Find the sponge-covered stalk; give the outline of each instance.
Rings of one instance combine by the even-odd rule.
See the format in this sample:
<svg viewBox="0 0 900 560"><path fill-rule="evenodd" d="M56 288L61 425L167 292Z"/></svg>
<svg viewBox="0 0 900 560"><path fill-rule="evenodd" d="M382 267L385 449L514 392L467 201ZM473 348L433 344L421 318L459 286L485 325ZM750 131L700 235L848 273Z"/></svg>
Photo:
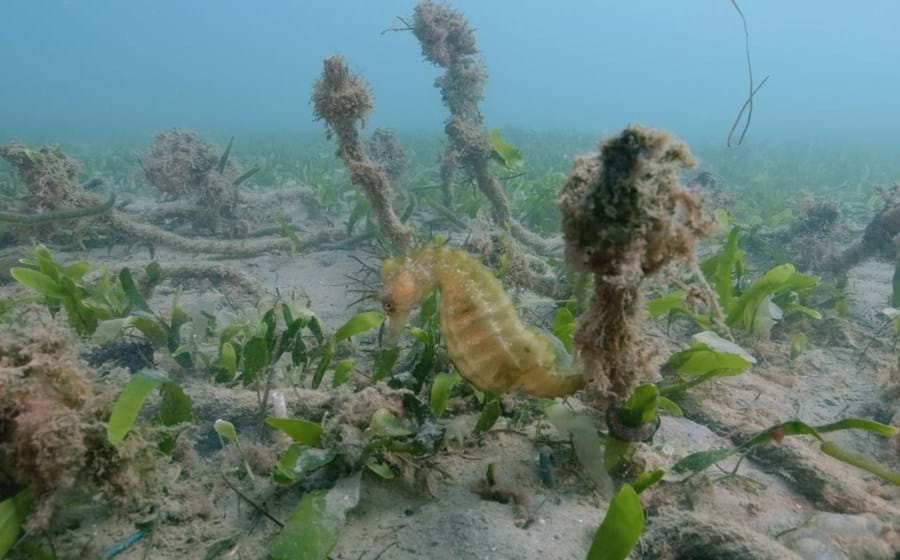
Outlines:
<svg viewBox="0 0 900 560"><path fill-rule="evenodd" d="M589 387L599 401L608 403L627 399L638 383L651 377L647 356L641 352L639 343L641 312L639 288L644 277L655 273L675 258L693 259L695 240L711 233L714 223L703 214L700 201L680 184L679 171L694 164L686 146L664 132L632 126L600 144L600 152L580 158L558 197L568 263L577 271L594 273L594 293L589 307L580 320L573 340Z"/></svg>
<svg viewBox="0 0 900 560"><path fill-rule="evenodd" d="M364 122L372 109L370 92L362 79L350 72L344 59L338 55L325 59L321 77L315 84L312 99L316 118L325 121L329 136L334 135L338 146L337 155L346 165L350 171L351 181L363 191L369 202L376 221L381 231L393 244L398 251L405 252L409 249L412 238L412 231L404 226L394 211L392 204L393 189L383 167L372 161L365 152L359 133L358 125Z"/></svg>

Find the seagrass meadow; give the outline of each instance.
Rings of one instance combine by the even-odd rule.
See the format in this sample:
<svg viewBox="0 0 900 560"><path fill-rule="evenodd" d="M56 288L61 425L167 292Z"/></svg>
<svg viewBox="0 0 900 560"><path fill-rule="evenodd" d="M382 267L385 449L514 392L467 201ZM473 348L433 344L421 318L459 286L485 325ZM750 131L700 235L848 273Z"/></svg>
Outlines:
<svg viewBox="0 0 900 560"><path fill-rule="evenodd" d="M837 1L668 3L386 0L382 2L25 2L0 4L3 85L0 89L0 559L357 560L894 559L900 557L900 99L895 76L873 61L900 56L900 40L890 26L900 9L887 0L851 6Z"/></svg>

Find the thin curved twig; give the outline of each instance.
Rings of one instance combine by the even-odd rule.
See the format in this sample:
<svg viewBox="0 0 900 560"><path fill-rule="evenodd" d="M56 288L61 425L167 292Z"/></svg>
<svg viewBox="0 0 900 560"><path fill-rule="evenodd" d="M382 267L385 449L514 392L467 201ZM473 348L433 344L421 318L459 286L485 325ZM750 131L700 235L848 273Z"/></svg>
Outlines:
<svg viewBox="0 0 900 560"><path fill-rule="evenodd" d="M733 138L736 129L746 111L747 117L741 133L735 145L741 145L749 128L751 122L753 111L753 99L755 95L768 79L768 74L757 87L754 86L754 82L750 51L750 35L745 15L737 3L737 0L730 0L741 19L745 36L745 48L749 82L748 90L749 94L747 99L741 108L730 130L726 140L726 145L731 147Z"/></svg>

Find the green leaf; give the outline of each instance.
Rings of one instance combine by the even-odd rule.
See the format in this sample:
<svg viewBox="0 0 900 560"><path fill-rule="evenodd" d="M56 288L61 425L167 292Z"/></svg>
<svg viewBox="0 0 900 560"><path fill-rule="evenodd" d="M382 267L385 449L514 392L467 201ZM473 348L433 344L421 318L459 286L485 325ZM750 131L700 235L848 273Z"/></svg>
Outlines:
<svg viewBox="0 0 900 560"><path fill-rule="evenodd" d="M226 342L221 347L219 359L219 367L226 375L222 382L227 382L233 380L236 374L237 366L237 358L235 350L231 344Z"/></svg>
<svg viewBox="0 0 900 560"><path fill-rule="evenodd" d="M258 336L254 336L247 344L244 349L243 356L244 361L242 371L241 378L245 386L253 382L260 372L269 365L269 352L265 338Z"/></svg>
<svg viewBox="0 0 900 560"><path fill-rule="evenodd" d="M576 322L575 317L571 310L566 307L562 307L557 310L554 320L552 331L553 335L562 342L567 352L572 353L572 343Z"/></svg>
<svg viewBox="0 0 900 560"><path fill-rule="evenodd" d="M167 382L160 386L161 399L158 417L161 424L165 426L173 426L182 423L191 421L193 417L192 410L192 402L189 396L187 396L179 385L173 382Z"/></svg>
<svg viewBox="0 0 900 560"><path fill-rule="evenodd" d="M661 469L655 469L657 470L645 472L638 476L634 483L634 490L638 495L661 480L665 474L665 470Z"/></svg>
<svg viewBox="0 0 900 560"><path fill-rule="evenodd" d="M377 462L373 459L370 458L366 463L366 467L383 479L388 480L392 479L396 476L389 466L383 463Z"/></svg>
<svg viewBox="0 0 900 560"><path fill-rule="evenodd" d="M767 297L790 290L808 290L818 285L819 279L816 277L797 274L793 265L788 263L772 268L742 293L727 314L726 323L732 327L738 327L748 331L752 331L754 318L756 317L758 308Z"/></svg>
<svg viewBox="0 0 900 560"><path fill-rule="evenodd" d="M493 150L493 154L494 158L508 169L514 169L522 165L523 160L519 150L515 147L505 142L502 137L498 129L491 130L491 142Z"/></svg>
<svg viewBox="0 0 900 560"><path fill-rule="evenodd" d="M631 485L625 484L611 501L609 508L600 526L596 532L587 556L587 560L625 560L637 543L644 529L645 518L642 506L637 493Z"/></svg>
<svg viewBox="0 0 900 560"><path fill-rule="evenodd" d="M91 337L91 341L99 345L104 345L118 339L129 325L129 319L125 318L119 318L99 322L95 331Z"/></svg>
<svg viewBox="0 0 900 560"><path fill-rule="evenodd" d="M277 463L273 472L273 479L278 483L284 485L291 485L303 480L309 474L333 461L338 454L333 449L325 450L294 442L282 455Z"/></svg>
<svg viewBox="0 0 900 560"><path fill-rule="evenodd" d="M12 267L10 271L11 276L18 282L24 286L40 294L45 297L62 298L64 294L59 284L49 276L39 271L31 269L18 267Z"/></svg>
<svg viewBox="0 0 900 560"><path fill-rule="evenodd" d="M355 364L352 359L346 359L336 362L333 375L332 387L337 387L346 383L351 377L354 372Z"/></svg>
<svg viewBox="0 0 900 560"><path fill-rule="evenodd" d="M808 342L806 335L802 334L798 334L791 338L790 355L790 359L793 361L800 357L807 348Z"/></svg>
<svg viewBox="0 0 900 560"><path fill-rule="evenodd" d="M898 434L898 428L878 422L866 419L850 417L840 420L836 422L816 427L816 430L821 433L825 433L850 429L854 429L866 431L887 438L893 437Z"/></svg>
<svg viewBox="0 0 900 560"><path fill-rule="evenodd" d="M738 247L739 239L739 232L737 228L732 228L721 253L716 262L715 279L715 289L718 295L721 308L726 311L730 309L732 301L734 285L733 275L738 263L742 256L741 252Z"/></svg>
<svg viewBox="0 0 900 560"><path fill-rule="evenodd" d="M668 313L676 309L682 308L685 300L685 292L678 290L664 296L648 301L647 306L648 313L651 318L655 318Z"/></svg>
<svg viewBox="0 0 900 560"><path fill-rule="evenodd" d="M374 365L373 380L376 382L384 378L390 374L400 354L400 346L395 346L390 348L385 348L379 351L376 357Z"/></svg>
<svg viewBox="0 0 900 560"><path fill-rule="evenodd" d="M677 404L671 400L661 395L658 396L657 404L658 408L664 411L670 415L674 417L683 417L683 412Z"/></svg>
<svg viewBox="0 0 900 560"><path fill-rule="evenodd" d="M271 554L272 560L325 560L337 542L339 520L328 511L325 491L314 491L305 494L274 542Z"/></svg>
<svg viewBox="0 0 900 560"><path fill-rule="evenodd" d="M450 393L455 385L461 380L460 374L455 373L443 373L435 376L431 386L429 405L435 417L440 418L445 412Z"/></svg>
<svg viewBox="0 0 900 560"><path fill-rule="evenodd" d="M238 438L235 427L231 422L221 419L217 419L214 423L214 429L221 437L235 445L239 445Z"/></svg>
<svg viewBox="0 0 900 560"><path fill-rule="evenodd" d="M716 463L729 457L739 450L735 447L704 451L693 453L681 459L672 466L671 470L676 473L687 473L700 472Z"/></svg>
<svg viewBox="0 0 900 560"><path fill-rule="evenodd" d="M756 363L756 359L739 346L720 337L712 331L705 331L692 337L693 345L686 350L673 354L662 367L665 371L673 373L696 376L714 373L718 375L737 375Z"/></svg>
<svg viewBox="0 0 900 560"><path fill-rule="evenodd" d="M17 541L21 528L32 508L33 502L32 490L26 488L13 497L0 502L0 558L5 558L8 553Z"/></svg>
<svg viewBox="0 0 900 560"><path fill-rule="evenodd" d="M154 316L136 314L128 318L128 325L135 328L143 334L153 346L154 348L163 349L168 347L169 334L165 326L160 323Z"/></svg>
<svg viewBox="0 0 900 560"><path fill-rule="evenodd" d="M499 400L495 399L488 402L484 407L481 413L473 431L476 434L484 433L491 429L499 418L501 413L501 409Z"/></svg>
<svg viewBox="0 0 900 560"><path fill-rule="evenodd" d="M86 261L74 261L64 266L62 270L63 274L74 280L80 280L90 269L90 264Z"/></svg>
<svg viewBox="0 0 900 560"><path fill-rule="evenodd" d="M388 409L383 408L379 408L373 415L368 428L374 435L381 437L403 437L411 435L415 433L413 429L406 423L402 421Z"/></svg>
<svg viewBox="0 0 900 560"><path fill-rule="evenodd" d="M283 432L293 439L295 442L316 447L321 444L321 437L322 429L320 425L316 423L301 419L290 419L270 417L264 421L267 425Z"/></svg>
<svg viewBox="0 0 900 560"><path fill-rule="evenodd" d="M334 335L334 340L338 342L378 327L383 323L384 317L381 312L373 311L356 314L336 331Z"/></svg>
<svg viewBox="0 0 900 560"><path fill-rule="evenodd" d="M135 284L130 270L126 267L121 269L118 276L119 282L128 300L134 308L138 309L145 312L150 313L151 309L137 288Z"/></svg>
<svg viewBox="0 0 900 560"><path fill-rule="evenodd" d="M871 473L896 486L900 486L900 473L893 471L888 468L865 456L847 451L832 442L823 442L820 448L824 453L836 459Z"/></svg>
<svg viewBox="0 0 900 560"><path fill-rule="evenodd" d="M321 349L321 357L312 378L311 387L317 390L320 385L325 373L329 367L335 351L335 339L330 339L328 343Z"/></svg>
<svg viewBox="0 0 900 560"><path fill-rule="evenodd" d="M151 370L143 370L134 374L118 396L112 410L107 428L107 437L109 442L114 445L120 443L131 429L146 399L153 390L170 381L158 372Z"/></svg>
<svg viewBox="0 0 900 560"><path fill-rule="evenodd" d="M636 428L655 421L659 391L655 384L645 384L636 388L633 394L622 407L618 414L622 423L629 427Z"/></svg>

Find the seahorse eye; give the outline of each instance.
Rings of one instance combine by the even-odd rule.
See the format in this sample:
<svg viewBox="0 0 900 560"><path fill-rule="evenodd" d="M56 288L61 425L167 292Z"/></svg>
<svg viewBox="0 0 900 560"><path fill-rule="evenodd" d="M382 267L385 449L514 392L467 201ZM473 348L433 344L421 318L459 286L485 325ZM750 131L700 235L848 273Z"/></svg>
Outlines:
<svg viewBox="0 0 900 560"><path fill-rule="evenodd" d="M395 305L390 301L384 301L383 303L383 307L384 311L388 313L392 313L395 309Z"/></svg>

